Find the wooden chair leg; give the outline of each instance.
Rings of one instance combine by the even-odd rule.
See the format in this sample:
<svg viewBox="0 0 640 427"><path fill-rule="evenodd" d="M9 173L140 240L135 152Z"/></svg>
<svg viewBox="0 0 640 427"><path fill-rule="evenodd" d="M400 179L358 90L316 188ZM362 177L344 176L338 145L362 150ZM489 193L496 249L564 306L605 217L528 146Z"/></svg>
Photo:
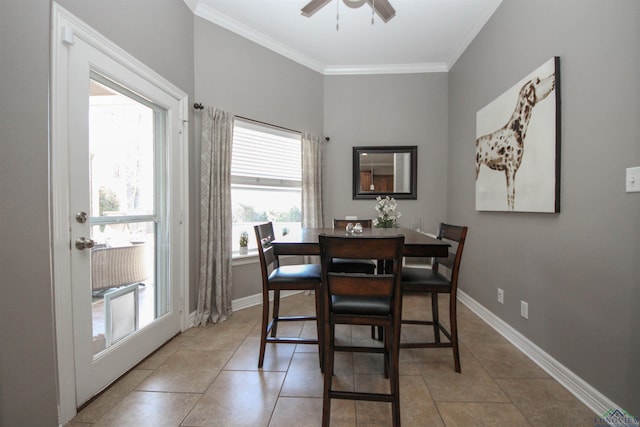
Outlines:
<svg viewBox="0 0 640 427"><path fill-rule="evenodd" d="M401 420L400 413L399 384L399 345L397 346L391 345L389 353L390 361L389 370L390 390L393 396L392 405L392 425L395 427L400 427ZM399 344L399 336L394 336L400 332L391 327L387 332L390 338L390 341Z"/></svg>
<svg viewBox="0 0 640 427"><path fill-rule="evenodd" d="M375 326L371 326L371 338L377 340L381 342L383 341L384 334L384 330L383 327L379 326L377 328L377 338L376 335L376 328Z"/></svg>
<svg viewBox="0 0 640 427"><path fill-rule="evenodd" d="M433 328L434 336L434 341L437 343L441 343L440 332L439 314L438 307L438 293L431 293L432 311Z"/></svg>
<svg viewBox="0 0 640 427"><path fill-rule="evenodd" d="M392 335L390 335L390 331L388 328L384 328L384 333L381 333L381 336L384 335L383 339L384 341L383 345L385 350L383 354L384 356L384 377L389 379L389 364L391 360L390 353L391 349L391 345Z"/></svg>
<svg viewBox="0 0 640 427"><path fill-rule="evenodd" d="M272 317L273 321L271 332L271 337L276 337L277 332L278 320L279 316L280 296L280 291L278 290L274 290L273 293L273 313Z"/></svg>
<svg viewBox="0 0 640 427"><path fill-rule="evenodd" d="M322 427L329 427L330 423L331 403L330 392L332 388L332 379L334 367L334 344L333 340L335 336L334 327L329 324L325 323L323 328L324 342L324 371L323 378L324 382L323 397Z"/></svg>
<svg viewBox="0 0 640 427"><path fill-rule="evenodd" d="M457 323L457 306L456 299L454 295L450 295L451 300L450 303L450 333L454 359L455 371L459 373L461 372L461 368L460 359L458 338Z"/></svg>
<svg viewBox="0 0 640 427"><path fill-rule="evenodd" d="M324 350L324 336L323 329L324 331L324 326L322 322L322 309L321 300L322 298L319 286L314 292L315 299L316 317L318 344L320 371L323 372L324 362Z"/></svg>
<svg viewBox="0 0 640 427"><path fill-rule="evenodd" d="M267 291L263 295L263 303L262 318L261 335L260 348L259 355L258 368L262 368L263 366L264 359L266 347L267 335L268 334L267 330L269 323L270 306L269 301L269 296Z"/></svg>

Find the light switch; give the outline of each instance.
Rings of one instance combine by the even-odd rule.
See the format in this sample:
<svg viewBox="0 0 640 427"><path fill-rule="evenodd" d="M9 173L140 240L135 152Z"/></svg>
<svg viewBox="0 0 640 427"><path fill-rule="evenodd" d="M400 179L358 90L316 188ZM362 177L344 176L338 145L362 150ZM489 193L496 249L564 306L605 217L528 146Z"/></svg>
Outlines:
<svg viewBox="0 0 640 427"><path fill-rule="evenodd" d="M640 165L639 167L627 168L626 171L626 192L640 192Z"/></svg>

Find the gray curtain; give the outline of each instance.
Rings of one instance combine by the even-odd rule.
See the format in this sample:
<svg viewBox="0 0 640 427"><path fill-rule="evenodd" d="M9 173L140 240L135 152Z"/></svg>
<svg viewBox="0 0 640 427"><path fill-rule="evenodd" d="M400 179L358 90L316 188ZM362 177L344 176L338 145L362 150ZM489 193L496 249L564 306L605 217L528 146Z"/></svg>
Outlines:
<svg viewBox="0 0 640 427"><path fill-rule="evenodd" d="M302 138L302 228L317 228L324 227L323 216L322 189L323 163L323 155L324 145L320 137L309 134L304 134ZM320 258L315 256L303 256L304 263L320 263ZM311 292L307 290L307 295Z"/></svg>
<svg viewBox="0 0 640 427"><path fill-rule="evenodd" d="M200 256L197 309L195 322L196 326L205 326L208 321L215 323L226 320L232 313L231 304L232 266L231 243L232 224L230 180L234 115L217 109L208 107L203 110L202 121L200 171Z"/></svg>
<svg viewBox="0 0 640 427"><path fill-rule="evenodd" d="M323 227L322 181L323 157L323 144L320 137L309 134L304 134L302 138L302 227Z"/></svg>

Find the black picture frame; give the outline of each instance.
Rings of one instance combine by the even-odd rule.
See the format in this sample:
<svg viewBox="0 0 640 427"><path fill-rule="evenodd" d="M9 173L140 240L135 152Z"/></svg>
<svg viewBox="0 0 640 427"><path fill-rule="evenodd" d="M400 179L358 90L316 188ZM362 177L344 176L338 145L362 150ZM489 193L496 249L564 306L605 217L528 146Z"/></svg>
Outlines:
<svg viewBox="0 0 640 427"><path fill-rule="evenodd" d="M353 187L353 199L374 199L379 196L388 196L397 199L417 199L417 146L353 146L353 174L352 179ZM375 176L376 169L384 171Z"/></svg>

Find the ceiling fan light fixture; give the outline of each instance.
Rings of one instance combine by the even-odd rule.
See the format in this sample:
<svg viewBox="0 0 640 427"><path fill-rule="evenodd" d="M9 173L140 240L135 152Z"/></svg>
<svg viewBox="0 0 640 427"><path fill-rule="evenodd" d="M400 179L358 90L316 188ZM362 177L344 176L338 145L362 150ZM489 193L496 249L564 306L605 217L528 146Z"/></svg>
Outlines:
<svg viewBox="0 0 640 427"><path fill-rule="evenodd" d="M388 0L365 0L372 8L379 17L386 23L390 21L396 14L395 10Z"/></svg>
<svg viewBox="0 0 640 427"><path fill-rule="evenodd" d="M367 1L365 0L343 0L344 4L349 7L354 8L358 8L362 6Z"/></svg>
<svg viewBox="0 0 640 427"><path fill-rule="evenodd" d="M372 25L374 25L375 9L375 0L373 0L372 7L371 24Z"/></svg>
<svg viewBox="0 0 640 427"><path fill-rule="evenodd" d="M373 9L372 14L377 14L386 23L395 16L396 12L395 10L388 0L341 0L345 5L351 8L356 8L360 7L365 3L369 4ZM301 10L302 16L310 17L332 0L310 0ZM340 0L336 0L336 3L339 4Z"/></svg>

